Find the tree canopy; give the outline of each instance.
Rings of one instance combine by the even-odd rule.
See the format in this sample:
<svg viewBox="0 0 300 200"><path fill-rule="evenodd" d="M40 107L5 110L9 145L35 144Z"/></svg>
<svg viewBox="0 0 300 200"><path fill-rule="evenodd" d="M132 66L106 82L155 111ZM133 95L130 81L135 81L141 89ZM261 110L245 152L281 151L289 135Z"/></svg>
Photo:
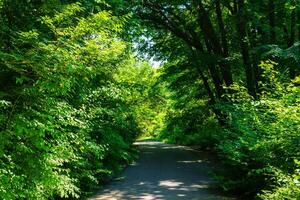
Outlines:
<svg viewBox="0 0 300 200"><path fill-rule="evenodd" d="M246 197L262 199L299 199L300 122L300 62L300 2L296 0L178 0L174 1L158 0L88 0L30 0L26 1L0 0L0 176L0 199L75 199L89 196L98 184L102 184L114 176L137 155L131 144L141 135L147 135L170 142L188 145L197 145L215 152L226 170L215 171L215 177L221 189ZM152 60L160 61L161 65L158 69L151 66Z"/></svg>

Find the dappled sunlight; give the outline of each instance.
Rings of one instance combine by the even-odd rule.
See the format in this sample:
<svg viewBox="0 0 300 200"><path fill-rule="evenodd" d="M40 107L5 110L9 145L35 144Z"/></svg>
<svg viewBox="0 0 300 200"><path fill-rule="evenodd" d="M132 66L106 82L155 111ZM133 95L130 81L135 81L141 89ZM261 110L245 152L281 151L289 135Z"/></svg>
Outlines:
<svg viewBox="0 0 300 200"><path fill-rule="evenodd" d="M100 192L99 195L89 200L121 200L125 199L148 200L174 200L179 199L196 200L200 198L202 200L225 200L222 196L217 195L210 188L210 186L213 181L208 178L207 173L207 163L191 152L179 146L168 145L158 142L148 141L139 146L142 152L139 159L134 165L134 167L130 167L124 172L125 179L121 182L114 182L105 189Z"/></svg>
<svg viewBox="0 0 300 200"><path fill-rule="evenodd" d="M156 149L158 147L152 146L146 146L142 148L146 149Z"/></svg>
<svg viewBox="0 0 300 200"><path fill-rule="evenodd" d="M185 164L194 163L201 163L204 161L202 160L188 160L186 161L176 161L179 163L187 163Z"/></svg>
<svg viewBox="0 0 300 200"><path fill-rule="evenodd" d="M199 199L197 198L190 198L191 196L194 197L201 194L201 199L206 200L217 200L226 199L212 194L208 190L209 186L209 182L196 184L186 184L182 182L175 180L163 180L155 182L136 182L135 184L127 185L123 184L121 188L113 190L107 189L108 190L103 190L102 194L91 199L92 200L111 200L116 199L120 200L125 199L141 199L145 200L158 199L162 200L171 199L171 200L176 199ZM230 198L226 198L227 200L232 199Z"/></svg>
<svg viewBox="0 0 300 200"><path fill-rule="evenodd" d="M134 162L129 165L131 166L138 166L139 165L138 162Z"/></svg>
<svg viewBox="0 0 300 200"><path fill-rule="evenodd" d="M185 197L184 199L190 199L191 193L193 197L198 194L204 197L200 199L206 200L213 199L217 200L218 199L223 199L211 194L207 190L209 187L208 183L198 184L193 184L189 185L179 181L173 180L163 180L154 183L150 182L141 182L128 186L123 185L123 187L117 190L103 190L102 194L98 196L93 198L93 200L126 199L144 199L142 200L159 199L163 200L166 199L181 199Z"/></svg>
<svg viewBox="0 0 300 200"><path fill-rule="evenodd" d="M209 188L209 183L205 183L207 184L195 184L191 185L192 188L196 188L200 189Z"/></svg>
<svg viewBox="0 0 300 200"><path fill-rule="evenodd" d="M162 199L213 200L224 199L216 189L250 199L257 198L262 200L285 199L300 199L300 25L300 0L125 0L0 0L0 200L13 200L84 199L101 187L100 194L93 199Z"/></svg>
<svg viewBox="0 0 300 200"><path fill-rule="evenodd" d="M182 182L178 182L174 180L163 180L165 181L160 181L159 184L159 186L168 187L177 187L183 185L183 183Z"/></svg>
<svg viewBox="0 0 300 200"><path fill-rule="evenodd" d="M145 140L147 141L142 141L134 142L133 145L152 145L161 144L161 142L153 140Z"/></svg>
<svg viewBox="0 0 300 200"><path fill-rule="evenodd" d="M139 198L146 200L153 200L163 198L163 195L158 195L147 193L143 193L145 194L142 194Z"/></svg>
<svg viewBox="0 0 300 200"><path fill-rule="evenodd" d="M143 182L141 182L137 185L145 185L147 183Z"/></svg>
<svg viewBox="0 0 300 200"><path fill-rule="evenodd" d="M165 145L160 148L165 149L178 149L178 147L173 146L169 145Z"/></svg>

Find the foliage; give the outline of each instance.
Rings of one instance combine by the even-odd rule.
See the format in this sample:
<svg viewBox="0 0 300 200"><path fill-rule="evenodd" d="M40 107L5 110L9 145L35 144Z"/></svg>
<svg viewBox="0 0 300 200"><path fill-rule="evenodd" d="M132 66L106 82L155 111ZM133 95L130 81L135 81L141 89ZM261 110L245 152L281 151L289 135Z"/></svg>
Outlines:
<svg viewBox="0 0 300 200"><path fill-rule="evenodd" d="M159 136L170 142L189 144L199 144L204 147L214 147L225 164L225 172L216 176L223 182L219 184L223 189L242 193L253 197L263 189L268 190L276 178L276 173L279 169L288 177L294 169L293 159L299 159L299 93L299 42L300 34L299 25L300 9L298 1L290 0L281 0L277 1L267 0L258 1L248 0L230 1L226 0L184 1L147 0L143 1L125 1L116 9L111 9L116 13L130 13L134 17L125 25L129 27L127 32L135 42L139 51L164 61L160 78L170 91L166 105L167 109L165 121L165 127ZM279 64L270 61L259 64L268 58Z"/></svg>
<svg viewBox="0 0 300 200"><path fill-rule="evenodd" d="M0 121L1 125L0 134L0 199L39 199L78 198L88 194L96 188L97 184L107 180L122 169L122 167L133 159L133 152L131 144L140 131L140 127L137 123L136 117L140 116L137 106L129 97L128 92L140 90L143 95L146 89L135 86L125 86L126 80L114 77L120 69L125 68L142 75L135 66L138 61L132 58L132 53L127 50L128 44L122 41L118 36L127 17L113 17L109 12L104 11L84 17L85 8L79 3L63 5L56 11L34 19L40 24L30 30L14 32L11 49L1 49L1 66ZM140 102L141 95L134 98ZM144 82L148 90L148 82ZM138 82L140 77L135 77Z"/></svg>
<svg viewBox="0 0 300 200"><path fill-rule="evenodd" d="M291 170L295 170L293 163L295 159L299 159L300 155L298 150L300 138L299 135L299 121L300 117L299 102L299 88L296 84L297 78L294 83L287 84L280 82L280 74L275 68L275 63L269 61L261 64L260 66L264 71L262 76L265 78L265 82L261 85L262 91L259 100L255 100L248 94L246 89L238 85L234 85L230 88L235 92L228 96L230 103L219 105L221 109L229 115L230 119L229 125L220 136L217 148L221 155L225 160L226 164L231 166L234 172L238 169L239 173L233 173L231 179L230 184L224 182L224 187L228 190L239 187L248 187L260 189L267 183L274 179L270 177L278 177L273 168L280 169L283 173L288 174Z"/></svg>
<svg viewBox="0 0 300 200"><path fill-rule="evenodd" d="M0 175L0 199L39 199L80 198L90 193L96 185L109 179L133 158L132 143L139 134L154 136L166 141L215 149L227 170L216 175L223 190L234 191L264 199L299 199L299 127L300 121L299 98L299 47L300 31L299 27L300 9L298 0L264 0L260 1L248 0L230 1L226 0L186 1L147 0L141 1L103 0L81 1L38 0L32 1L0 0ZM159 59L163 65L158 69L153 69L145 59Z"/></svg>
<svg viewBox="0 0 300 200"><path fill-rule="evenodd" d="M300 198L300 188L299 181L300 177L299 170L299 161L295 161L295 162L298 166L298 167L295 171L295 173L291 175L287 175L279 171L276 174L276 179L277 185L274 190L270 191L263 191L263 193L259 195L260 198L266 200L270 199L279 200L288 199L295 200Z"/></svg>
<svg viewBox="0 0 300 200"><path fill-rule="evenodd" d="M152 67L149 63L144 61L136 62L132 59L130 64L125 67L119 69L115 76L119 83L119 85L126 93L125 99L129 102L127 103L134 105L131 114L133 114L138 123L138 125L142 135L156 137L159 133L164 125L164 119L167 110L166 105L167 98L166 95L167 92L163 84L160 84L157 80L160 73L158 70L152 68Z"/></svg>

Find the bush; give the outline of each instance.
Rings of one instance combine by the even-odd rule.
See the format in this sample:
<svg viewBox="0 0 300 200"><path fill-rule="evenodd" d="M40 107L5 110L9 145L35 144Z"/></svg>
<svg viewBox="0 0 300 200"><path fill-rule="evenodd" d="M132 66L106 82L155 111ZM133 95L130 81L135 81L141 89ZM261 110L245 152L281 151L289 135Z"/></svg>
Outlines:
<svg viewBox="0 0 300 200"><path fill-rule="evenodd" d="M283 199L295 200L300 199L300 172L299 168L300 164L299 161L295 161L298 166L298 168L296 169L294 174L290 174L288 175L285 173L279 170L276 174L276 184L274 189L272 190L267 191L263 191L263 193L259 195L260 198L266 200L272 199L273 200L285 200Z"/></svg>
<svg viewBox="0 0 300 200"><path fill-rule="evenodd" d="M0 199L8 200L19 199L41 199L78 198L89 194L98 184L110 178L132 159L131 143L139 132L138 126L132 112L134 106L124 99L126 91L118 85L113 75L120 66L126 67L128 55L125 44L117 36L123 23L122 19L111 16L108 12L101 12L85 18L80 18L83 10L79 3L64 6L53 16L45 16L39 19L43 24L42 30L35 29L25 32L19 32L15 39L15 48L9 52L1 52L1 75L8 75L7 87L3 87L0 97L0 138Z"/></svg>
<svg viewBox="0 0 300 200"><path fill-rule="evenodd" d="M261 64L260 67L264 70L263 77L265 81L261 86L262 90L259 99L254 99L247 93L245 88L235 85L231 87L233 94L227 96L230 102L217 107L227 114L229 118L229 125L222 133L218 141L217 148L221 156L225 158L225 162L235 173L227 173L226 178L219 178L222 180L230 180L221 184L228 190L235 189L248 191L248 188L256 188L251 194L254 194L268 185L273 184L273 180L278 176L275 169L279 170L289 178L289 172L295 170L294 164L294 160L300 158L299 148L300 146L299 123L300 118L299 95L299 87L297 87L299 77L294 80L293 83L284 83L280 81L279 73L274 69L275 63L269 61Z"/></svg>

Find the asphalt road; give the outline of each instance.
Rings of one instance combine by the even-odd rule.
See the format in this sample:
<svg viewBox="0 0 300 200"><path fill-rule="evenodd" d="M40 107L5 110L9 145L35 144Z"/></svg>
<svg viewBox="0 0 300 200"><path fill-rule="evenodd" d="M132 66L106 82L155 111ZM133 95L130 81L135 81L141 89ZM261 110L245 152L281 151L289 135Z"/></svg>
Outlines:
<svg viewBox="0 0 300 200"><path fill-rule="evenodd" d="M137 162L127 167L122 176L118 179L105 187L89 200L165 200L175 200L179 199L194 200L227 200L232 198L225 197L210 188L213 182L209 177L208 174L212 167L205 155L184 147L164 144L160 142L148 141L136 143L142 151Z"/></svg>

